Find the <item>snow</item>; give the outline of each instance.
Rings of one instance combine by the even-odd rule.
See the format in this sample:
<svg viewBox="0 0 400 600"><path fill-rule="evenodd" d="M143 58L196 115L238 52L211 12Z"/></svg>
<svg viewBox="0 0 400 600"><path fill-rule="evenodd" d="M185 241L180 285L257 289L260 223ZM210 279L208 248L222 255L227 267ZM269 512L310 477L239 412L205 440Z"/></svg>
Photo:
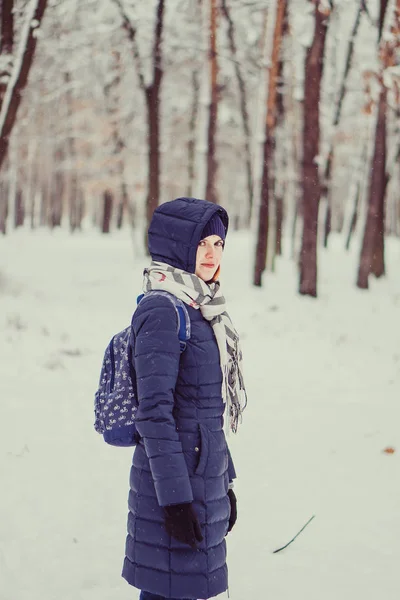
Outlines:
<svg viewBox="0 0 400 600"><path fill-rule="evenodd" d="M343 251L343 239L333 235L329 252L320 251L320 297L316 300L296 295L297 279L295 264L287 258L278 260L276 275L267 275L262 290L251 287L252 241L248 233L232 233L224 257L223 281L232 316L242 336L249 402L239 433L229 439L239 477L235 486L240 518L228 541L231 599L264 598L307 600L397 599L400 587L398 533L400 529L399 427L400 357L398 326L400 303L400 244L388 239L387 258L388 277L381 281L372 280L368 293L355 289L359 243L354 244L350 256ZM103 350L110 336L128 323L141 287L141 273L148 259L134 255L129 231L106 237L91 231L70 236L66 232L20 231L0 239L0 390L2 402L0 425L0 600L129 600L139 596L120 576L124 552L129 470L132 450L108 447L93 429L93 394L97 384ZM315 518L287 550L272 554L295 535L313 514ZM384 453L385 447L394 447L395 453Z"/></svg>

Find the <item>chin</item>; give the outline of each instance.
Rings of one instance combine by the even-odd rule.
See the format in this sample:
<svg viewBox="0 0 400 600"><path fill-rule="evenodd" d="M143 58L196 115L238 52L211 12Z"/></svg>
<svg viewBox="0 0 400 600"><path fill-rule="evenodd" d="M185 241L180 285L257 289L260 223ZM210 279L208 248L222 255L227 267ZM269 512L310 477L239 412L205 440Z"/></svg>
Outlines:
<svg viewBox="0 0 400 600"><path fill-rule="evenodd" d="M211 283L218 269L217 269L213 272L207 270L207 272L199 271L197 274L197 276L207 283Z"/></svg>

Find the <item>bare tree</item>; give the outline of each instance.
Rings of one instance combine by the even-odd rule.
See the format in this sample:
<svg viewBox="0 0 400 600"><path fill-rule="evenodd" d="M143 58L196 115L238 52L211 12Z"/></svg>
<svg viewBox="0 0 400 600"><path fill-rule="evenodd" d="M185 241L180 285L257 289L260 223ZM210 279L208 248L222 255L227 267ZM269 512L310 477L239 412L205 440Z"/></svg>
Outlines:
<svg viewBox="0 0 400 600"><path fill-rule="evenodd" d="M262 286L262 275L266 266L268 244L270 199L271 185L271 171L273 163L274 135L277 113L277 91L281 48L287 4L287 0L277 0L276 14L271 61L271 65L269 70L264 144L263 149L263 167L262 174L256 253L254 277L254 285L258 286Z"/></svg>
<svg viewBox="0 0 400 600"><path fill-rule="evenodd" d="M2 181L0 184L0 233L5 235L7 231L8 207L8 201L9 187L6 181Z"/></svg>
<svg viewBox="0 0 400 600"><path fill-rule="evenodd" d="M249 222L253 204L253 180L251 150L251 134L247 95L245 78L243 72L241 64L238 59L237 52L237 47L234 24L228 8L228 4L227 0L221 0L222 11L228 23L228 37L231 54L234 61L234 67L239 89L241 115L242 119L244 136L245 156L247 183L247 189L249 206L248 213L248 220Z"/></svg>
<svg viewBox="0 0 400 600"><path fill-rule="evenodd" d="M22 227L24 225L25 213L25 207L23 199L22 190L19 188L17 188L15 196L14 220L14 228Z"/></svg>
<svg viewBox="0 0 400 600"><path fill-rule="evenodd" d="M111 167L118 177L120 190L117 208L117 229L122 227L125 211L130 209L126 182L125 177L125 165L123 153L125 149L125 142L122 134L120 122L120 88L122 72L121 63L121 55L119 51L112 51L112 68L110 78L104 87L104 93L106 101L106 111L109 116L111 128L111 136L113 160L111 164ZM108 200L103 204L105 209L103 212L103 232L109 232L111 223L105 224L105 221L111 220L112 207L115 203L114 198L114 192L108 189L102 196ZM108 203L111 202L110 215L108 212Z"/></svg>
<svg viewBox="0 0 400 600"><path fill-rule="evenodd" d="M379 12L378 33L378 42L380 42L382 36L385 20L387 9L389 4L389 0L380 0L379 7Z"/></svg>
<svg viewBox="0 0 400 600"><path fill-rule="evenodd" d="M217 0L210 0L210 30L209 53L210 92L210 100L208 120L208 130L207 139L208 143L207 158L207 166L206 189L205 198L212 202L217 203L216 179L217 171L216 148L216 139L218 111L218 89L217 85L218 75L217 48L217 16L218 12L217 5Z"/></svg>
<svg viewBox="0 0 400 600"><path fill-rule="evenodd" d="M137 72L140 87L144 94L145 98L147 113L148 151L148 175L146 209L147 222L149 226L154 210L158 207L160 196L160 126L161 90L163 77L162 56L162 38L164 22L164 14L165 0L158 0L152 52L152 80L150 84L146 84L142 62L136 37L137 29L125 12L121 0L112 0L119 10L123 25L131 45L131 49Z"/></svg>
<svg viewBox="0 0 400 600"><path fill-rule="evenodd" d="M80 204L82 197L79 190L78 177L75 166L76 156L76 150L75 133L73 123L73 116L74 112L72 91L71 86L71 73L68 71L64 73L64 80L66 84L66 99L67 115L68 131L66 143L67 153L71 168L69 178L68 200L69 216L69 222L71 233L81 227L81 220L83 210Z"/></svg>
<svg viewBox="0 0 400 600"><path fill-rule="evenodd" d="M193 95L191 107L191 112L189 124L188 156L188 184L187 193L190 198L193 194L193 190L195 178L195 166L196 144L196 125L199 112L199 98L200 90L199 71L195 69L192 74L192 85Z"/></svg>
<svg viewBox="0 0 400 600"><path fill-rule="evenodd" d="M274 196L275 209L274 213L275 225L272 267L275 263L275 256L282 256L282 234L284 218L284 198L287 184L286 179L286 170L288 160L284 146L285 101L284 74L284 68L285 64L284 57L284 48L283 44L289 32L288 7L286 4L282 35L283 39L282 48L280 54L278 69L277 110L276 126L277 136L281 141L280 145L278 140L276 146L282 145L280 153L274 152L274 164L272 182L272 188Z"/></svg>
<svg viewBox="0 0 400 600"><path fill-rule="evenodd" d="M377 111L377 117L374 149L369 187L367 215L361 252L357 281L357 286L362 289L368 289L369 285L368 280L371 273L378 277L385 275L384 245L385 237L385 205L386 193L389 177L386 166L387 150L388 89L384 78L385 70L396 65L397 57L397 52L400 47L400 0L396 0L393 15L393 21L388 27L390 35L383 36L385 22L389 20L387 16L389 4L387 0L381 0L378 36L379 45L380 71L376 78L380 86L380 90Z"/></svg>
<svg viewBox="0 0 400 600"><path fill-rule="evenodd" d="M63 202L65 187L65 175L59 167L63 162L65 157L65 153L61 144L55 152L55 164L57 165L55 169L54 180L50 194L50 200L49 217L50 225L52 228L61 227L63 211ZM33 223L35 193L33 192L31 197L32 205L31 215Z"/></svg>
<svg viewBox="0 0 400 600"><path fill-rule="evenodd" d="M344 101L346 93L349 76L353 62L355 43L361 22L362 13L366 10L365 0L359 0L359 4L354 22L348 43L346 56L345 67L340 85L336 107L333 120L333 136L338 127L341 119ZM335 147L333 137L332 137L328 152L328 154L324 170L322 191L327 200L326 214L325 219L324 242L326 248L328 244L328 239L331 229L331 181Z"/></svg>
<svg viewBox="0 0 400 600"><path fill-rule="evenodd" d="M21 102L22 95L27 83L30 70L32 66L38 38L37 32L42 21L47 4L47 0L30 0L25 12L25 19L21 33L19 46L12 73L7 86L0 112L0 170L4 162L6 156L9 143L9 138L15 123L19 106Z"/></svg>
<svg viewBox="0 0 400 600"><path fill-rule="evenodd" d="M2 0L1 5L1 28L0 51L0 110L1 108L8 84L12 73L13 61L14 31L14 0Z"/></svg>
<svg viewBox="0 0 400 600"><path fill-rule="evenodd" d="M304 295L317 296L317 249L318 217L321 189L318 168L318 162L320 134L320 106L321 84L323 72L325 43L329 16L329 12L323 9L323 1L315 0L315 26L312 44L307 50L305 65L304 100L303 149L302 187L303 197L302 203L303 209L303 228L302 243L300 255L300 279L299 292Z"/></svg>
<svg viewBox="0 0 400 600"><path fill-rule="evenodd" d="M110 233L113 205L113 198L112 194L110 190L106 190L103 195L103 205L102 228L102 233Z"/></svg>
<svg viewBox="0 0 400 600"><path fill-rule="evenodd" d="M350 249L351 240L357 226L359 215L359 210L363 187L362 182L365 173L366 165L368 165L368 144L366 140L363 144L359 163L356 169L356 180L354 188L353 203L353 207L349 224L348 232L345 245L346 251Z"/></svg>

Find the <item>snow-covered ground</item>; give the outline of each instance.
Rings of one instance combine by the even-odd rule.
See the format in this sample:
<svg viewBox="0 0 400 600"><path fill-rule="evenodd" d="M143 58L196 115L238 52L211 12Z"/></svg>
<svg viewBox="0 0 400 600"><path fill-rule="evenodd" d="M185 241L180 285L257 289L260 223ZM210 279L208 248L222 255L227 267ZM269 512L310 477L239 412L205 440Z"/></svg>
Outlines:
<svg viewBox="0 0 400 600"><path fill-rule="evenodd" d="M343 240L333 237L330 251L320 253L320 297L316 300L298 296L295 264L286 258L278 261L276 274L267 276L263 290L251 287L252 243L248 234L231 234L224 259L223 282L231 313L242 335L249 403L239 434L229 439L237 470L238 524L228 538L231 600L377 600L398 600L400 593L400 338L400 243L388 240L388 279L372 282L369 293L355 289L357 248L349 255L342 250ZM94 232L69 236L66 232L22 231L0 239L0 600L134 600L139 594L120 577L124 551L129 471L132 450L107 447L93 429L93 400L103 351L110 335L127 325L141 287L141 272L147 261L142 255L134 259L129 232L104 237ZM291 546L277 555L272 551L289 541L312 515L316 517Z"/></svg>

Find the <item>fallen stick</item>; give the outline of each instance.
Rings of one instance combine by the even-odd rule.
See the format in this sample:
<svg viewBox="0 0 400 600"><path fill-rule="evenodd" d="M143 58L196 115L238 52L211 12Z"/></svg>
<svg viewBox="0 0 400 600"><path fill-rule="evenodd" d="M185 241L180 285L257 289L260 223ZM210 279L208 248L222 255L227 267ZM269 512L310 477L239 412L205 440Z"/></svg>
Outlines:
<svg viewBox="0 0 400 600"><path fill-rule="evenodd" d="M283 550L289 546L302 532L309 524L315 517L315 515L313 515L308 521L296 535L285 545L273 551L273 553L277 553Z"/></svg>

